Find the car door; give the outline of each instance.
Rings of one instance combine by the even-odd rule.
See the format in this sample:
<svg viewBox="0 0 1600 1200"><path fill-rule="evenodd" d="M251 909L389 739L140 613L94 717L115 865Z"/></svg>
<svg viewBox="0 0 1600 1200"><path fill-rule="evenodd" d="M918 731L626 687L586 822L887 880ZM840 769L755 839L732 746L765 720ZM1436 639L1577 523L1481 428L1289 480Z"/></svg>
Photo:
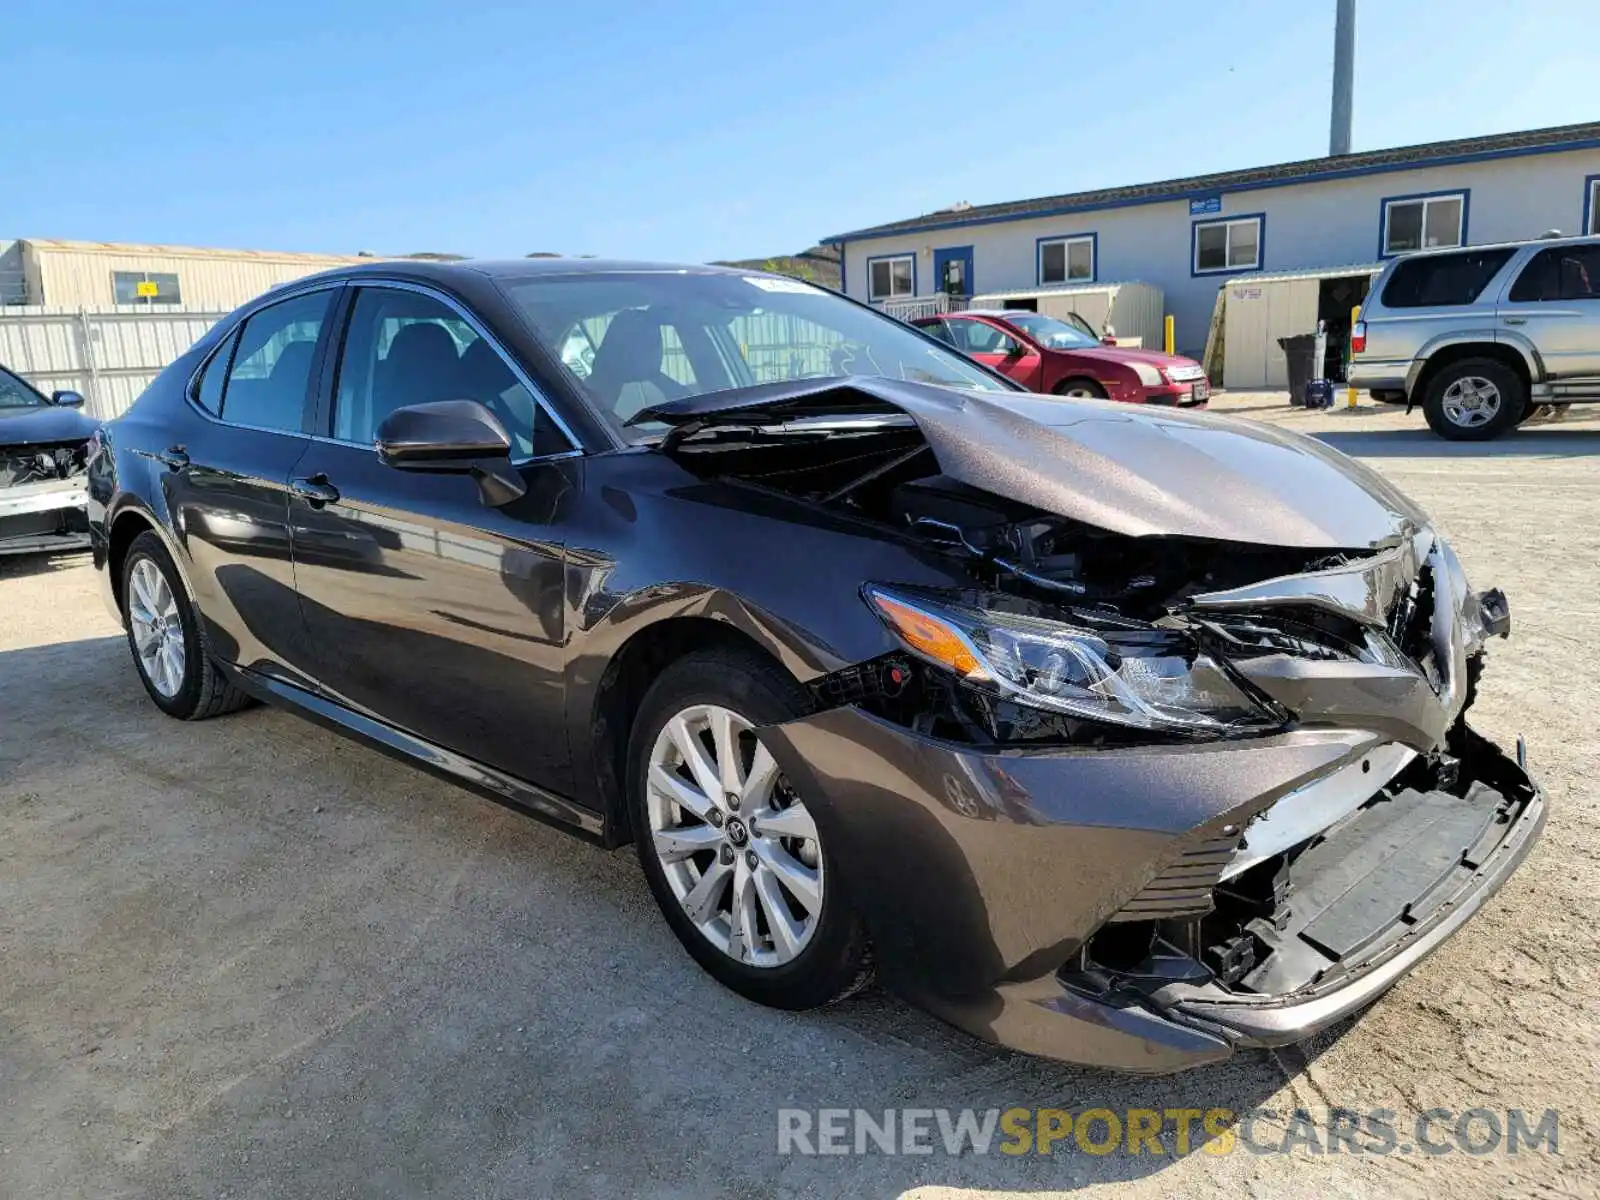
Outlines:
<svg viewBox="0 0 1600 1200"><path fill-rule="evenodd" d="M1036 388L1042 367L1042 358L1036 347L994 325L976 318L950 317L947 322L956 346L973 358L997 370L1025 386Z"/></svg>
<svg viewBox="0 0 1600 1200"><path fill-rule="evenodd" d="M297 584L320 687L334 700L439 746L539 785L567 791L570 785L563 707L564 630L563 516L581 486L582 459L541 402L530 379L508 359L478 320L443 294L396 284L357 287L325 394L323 429L294 474L290 507ZM421 473L385 465L374 450L374 433L385 415L405 405L453 399L477 399L495 413L510 433L525 495L493 507L470 475Z"/></svg>
<svg viewBox="0 0 1600 1200"><path fill-rule="evenodd" d="M216 650L226 659L256 671L303 683L307 647L296 593L290 545L288 488L293 469L312 444L307 429L316 380L332 327L331 315L340 287L311 289L256 310L218 345L194 379L189 397L200 411L173 432L173 445L154 449L174 526L190 561L190 583L211 630Z"/></svg>
<svg viewBox="0 0 1600 1200"><path fill-rule="evenodd" d="M1525 338L1532 343L1543 362L1556 397L1600 395L1600 243L1553 246L1537 252L1519 274L1498 306L1503 338Z"/></svg>

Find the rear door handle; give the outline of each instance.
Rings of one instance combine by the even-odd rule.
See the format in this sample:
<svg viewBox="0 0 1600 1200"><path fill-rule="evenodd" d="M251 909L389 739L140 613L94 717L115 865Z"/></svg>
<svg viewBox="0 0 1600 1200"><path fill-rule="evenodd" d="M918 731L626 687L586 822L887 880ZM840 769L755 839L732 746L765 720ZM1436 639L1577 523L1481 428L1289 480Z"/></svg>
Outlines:
<svg viewBox="0 0 1600 1200"><path fill-rule="evenodd" d="M306 500L314 507L320 507L326 504L337 502L341 496L338 489L329 482L326 474L318 473L311 476L294 478L289 485L294 494Z"/></svg>
<svg viewBox="0 0 1600 1200"><path fill-rule="evenodd" d="M1504 323L1508 325L1515 326L1526 325L1526 317L1511 317L1509 316L1504 318Z"/></svg>
<svg viewBox="0 0 1600 1200"><path fill-rule="evenodd" d="M176 471L181 470L190 465L190 459L183 445L174 445L164 451L153 456L170 470Z"/></svg>

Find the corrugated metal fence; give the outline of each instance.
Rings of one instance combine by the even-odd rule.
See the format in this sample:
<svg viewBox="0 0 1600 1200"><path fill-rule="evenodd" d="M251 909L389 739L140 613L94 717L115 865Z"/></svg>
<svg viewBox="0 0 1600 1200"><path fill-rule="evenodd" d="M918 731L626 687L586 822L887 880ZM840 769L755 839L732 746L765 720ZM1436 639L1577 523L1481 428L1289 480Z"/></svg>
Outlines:
<svg viewBox="0 0 1600 1200"><path fill-rule="evenodd" d="M182 311L75 311L44 307L0 306L0 362L48 395L55 390L75 390L87 397L86 413L98 419L109 419L126 410L162 369L190 348L225 313Z"/></svg>

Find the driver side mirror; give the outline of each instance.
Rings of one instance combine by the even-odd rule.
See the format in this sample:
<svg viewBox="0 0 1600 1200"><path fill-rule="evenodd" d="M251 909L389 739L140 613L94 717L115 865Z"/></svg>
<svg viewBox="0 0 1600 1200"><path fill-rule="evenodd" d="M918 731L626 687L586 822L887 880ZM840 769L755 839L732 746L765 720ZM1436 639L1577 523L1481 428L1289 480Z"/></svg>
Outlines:
<svg viewBox="0 0 1600 1200"><path fill-rule="evenodd" d="M393 410L378 426L375 442L380 461L394 469L426 473L472 475L478 482L484 503L497 508L525 494L526 486L510 462L511 438L499 420L480 402L462 399L418 404Z"/></svg>
<svg viewBox="0 0 1600 1200"><path fill-rule="evenodd" d="M72 408L82 408L85 404L85 399L83 395L73 390L60 390L53 392L51 398L52 402L58 406Z"/></svg>
<svg viewBox="0 0 1600 1200"><path fill-rule="evenodd" d="M1026 353L1027 347L1019 341L1012 340L1009 345L1005 357L1009 359L1021 357Z"/></svg>

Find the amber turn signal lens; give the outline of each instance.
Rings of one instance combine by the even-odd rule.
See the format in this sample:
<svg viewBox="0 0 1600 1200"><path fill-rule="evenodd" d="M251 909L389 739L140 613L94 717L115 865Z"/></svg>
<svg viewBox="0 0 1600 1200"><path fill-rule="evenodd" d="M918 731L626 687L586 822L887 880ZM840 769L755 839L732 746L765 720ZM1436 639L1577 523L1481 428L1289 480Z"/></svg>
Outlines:
<svg viewBox="0 0 1600 1200"><path fill-rule="evenodd" d="M979 671L979 663L962 636L951 626L929 614L872 590L870 595L874 605L906 645L932 660L948 667L962 677Z"/></svg>

